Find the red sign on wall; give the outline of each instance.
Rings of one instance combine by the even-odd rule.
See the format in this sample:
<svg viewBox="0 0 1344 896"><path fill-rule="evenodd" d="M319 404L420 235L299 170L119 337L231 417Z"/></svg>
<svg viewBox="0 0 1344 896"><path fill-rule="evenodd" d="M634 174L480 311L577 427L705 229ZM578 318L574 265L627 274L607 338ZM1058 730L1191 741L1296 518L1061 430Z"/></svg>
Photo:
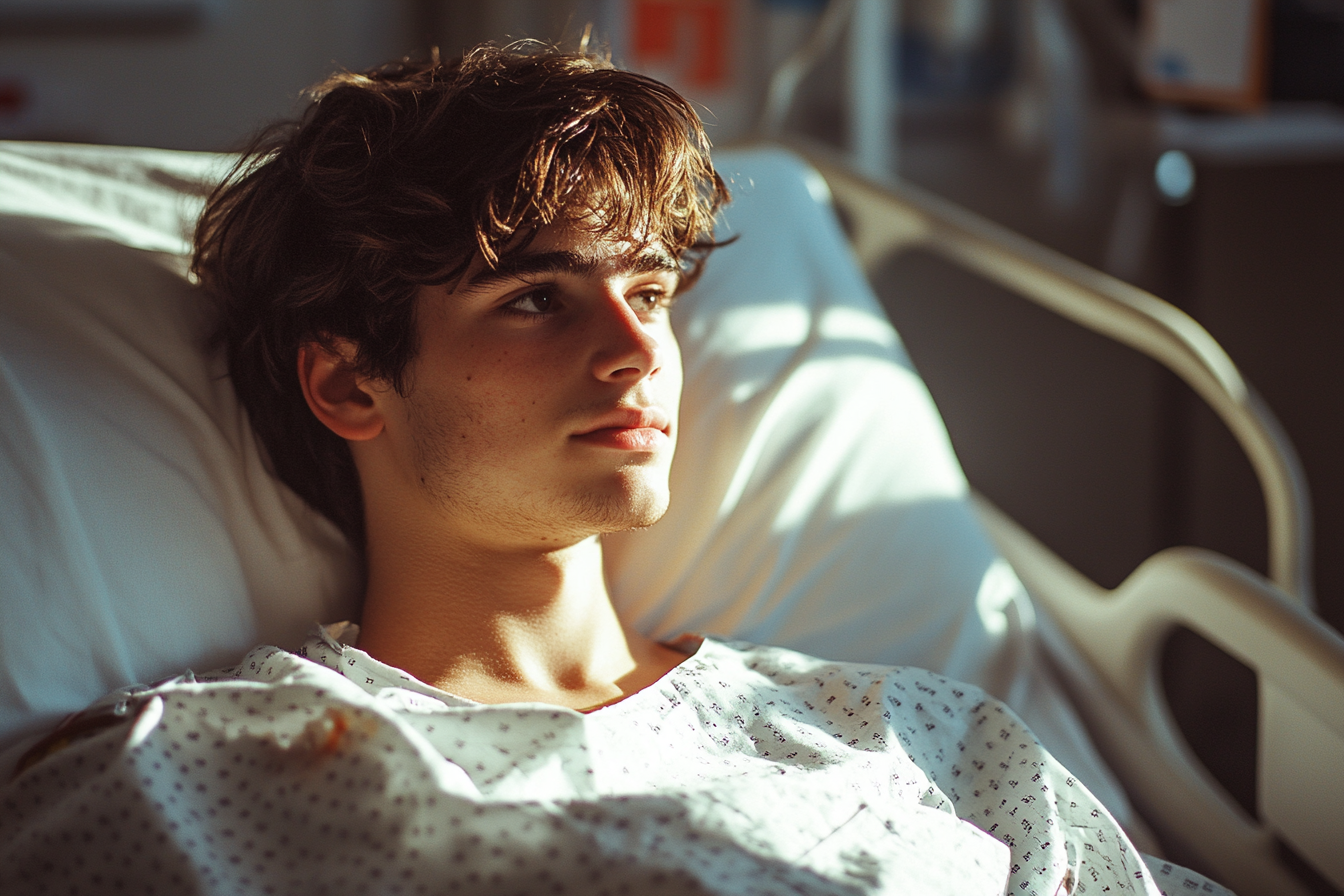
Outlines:
<svg viewBox="0 0 1344 896"><path fill-rule="evenodd" d="M732 44L729 33L731 18L728 0L630 0L633 63L638 69L653 66L676 69L685 88L718 90L727 86L730 76L729 49Z"/></svg>

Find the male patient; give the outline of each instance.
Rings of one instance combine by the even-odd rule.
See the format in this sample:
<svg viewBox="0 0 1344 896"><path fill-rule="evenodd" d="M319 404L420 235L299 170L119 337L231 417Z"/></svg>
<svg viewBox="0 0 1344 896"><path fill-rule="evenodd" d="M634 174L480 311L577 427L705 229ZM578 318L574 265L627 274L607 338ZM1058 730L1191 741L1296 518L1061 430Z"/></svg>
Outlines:
<svg viewBox="0 0 1344 896"><path fill-rule="evenodd" d="M195 270L220 309L219 335L236 389L278 475L364 549L368 582L359 625L327 626L295 653L262 646L232 669L113 694L31 754L0 797L0 870L22 891L146 892L999 893L1145 892L1196 877L1154 861L1151 873L1106 811L992 697L921 670L829 663L787 651L690 637L660 644L621 624L603 578L601 534L654 524L667 508L682 370L668 315L713 248L713 215L727 198L693 109L666 86L589 57L536 48L478 49L451 63L403 64L328 80L301 123L269 133L211 198L198 228Z"/></svg>
<svg viewBox="0 0 1344 896"><path fill-rule="evenodd" d="M428 684L480 702L542 702L586 710L641 690L686 656L622 627L613 611L603 578L600 533L651 525L665 513L682 374L668 308L708 251L713 214L727 193L712 168L693 112L667 87L575 57L479 50L460 67L396 65L374 75L339 75L324 85L306 121L261 165L215 195L200 223L195 267L205 287L222 301L222 334L237 390L280 475L366 548L367 586L361 617L360 649Z"/></svg>

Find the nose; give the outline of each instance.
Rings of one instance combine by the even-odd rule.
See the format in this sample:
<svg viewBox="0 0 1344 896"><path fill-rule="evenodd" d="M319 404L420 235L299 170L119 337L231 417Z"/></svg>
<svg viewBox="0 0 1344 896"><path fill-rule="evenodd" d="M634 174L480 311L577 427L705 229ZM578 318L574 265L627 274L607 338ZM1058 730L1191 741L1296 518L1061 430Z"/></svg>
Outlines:
<svg viewBox="0 0 1344 896"><path fill-rule="evenodd" d="M593 355L593 374L600 380L613 382L636 381L655 375L663 365L666 348L653 327L643 321L621 294L612 292L605 296L600 308L599 339Z"/></svg>

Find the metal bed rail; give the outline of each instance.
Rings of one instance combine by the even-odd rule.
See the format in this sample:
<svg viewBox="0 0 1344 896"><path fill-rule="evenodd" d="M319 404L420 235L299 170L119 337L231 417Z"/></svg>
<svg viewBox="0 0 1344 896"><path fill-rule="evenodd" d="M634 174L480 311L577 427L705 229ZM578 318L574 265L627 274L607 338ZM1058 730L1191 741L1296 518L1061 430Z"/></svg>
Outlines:
<svg viewBox="0 0 1344 896"><path fill-rule="evenodd" d="M1146 354L1171 370L1199 394L1227 426L1251 462L1263 492L1268 520L1269 578L1284 592L1312 608L1312 524L1310 498L1301 462L1280 423L1211 335L1186 313L1150 293L1072 259L906 182L879 182L856 175L833 150L790 140L784 144L805 156L821 173L853 224L853 246L860 263L869 274L896 251L917 247L938 255L1072 321Z"/></svg>

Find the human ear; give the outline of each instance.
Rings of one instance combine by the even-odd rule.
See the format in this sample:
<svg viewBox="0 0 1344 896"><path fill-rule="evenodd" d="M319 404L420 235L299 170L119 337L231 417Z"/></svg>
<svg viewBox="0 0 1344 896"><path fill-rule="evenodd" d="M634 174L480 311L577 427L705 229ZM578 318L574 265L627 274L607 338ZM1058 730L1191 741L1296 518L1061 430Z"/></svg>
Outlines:
<svg viewBox="0 0 1344 896"><path fill-rule="evenodd" d="M298 350L298 376L305 399L312 413L326 426L343 439L353 441L369 440L380 434L384 427L382 412L376 398L377 382L359 372L355 365L356 347L350 340L336 339L327 344L312 341L303 343Z"/></svg>

